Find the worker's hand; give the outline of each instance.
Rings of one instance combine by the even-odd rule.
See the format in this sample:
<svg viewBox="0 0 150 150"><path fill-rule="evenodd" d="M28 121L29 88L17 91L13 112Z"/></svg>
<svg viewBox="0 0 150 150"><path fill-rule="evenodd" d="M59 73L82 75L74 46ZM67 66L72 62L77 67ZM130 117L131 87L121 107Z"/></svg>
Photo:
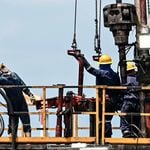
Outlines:
<svg viewBox="0 0 150 150"><path fill-rule="evenodd" d="M59 111L55 114L59 117L61 117L63 115L63 111Z"/></svg>
<svg viewBox="0 0 150 150"><path fill-rule="evenodd" d="M36 99L34 95L32 94L31 93L30 98L32 103L35 104L36 103Z"/></svg>
<svg viewBox="0 0 150 150"><path fill-rule="evenodd" d="M42 99L41 104L41 109L45 108L44 107L44 101ZM45 102L45 106L47 109L48 105L48 102L46 100Z"/></svg>
<svg viewBox="0 0 150 150"><path fill-rule="evenodd" d="M83 99L83 97L81 96L75 95L74 97L74 101L78 106L80 104Z"/></svg>

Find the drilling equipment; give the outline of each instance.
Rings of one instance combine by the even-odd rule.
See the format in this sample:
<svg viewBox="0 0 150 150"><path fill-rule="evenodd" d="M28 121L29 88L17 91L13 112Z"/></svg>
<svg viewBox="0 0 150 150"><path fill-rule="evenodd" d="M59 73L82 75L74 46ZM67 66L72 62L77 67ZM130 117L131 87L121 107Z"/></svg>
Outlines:
<svg viewBox="0 0 150 150"><path fill-rule="evenodd" d="M109 27L111 32L112 32L115 40L115 45L117 45L119 49L119 56L120 64L119 62L120 68L120 72L122 83L126 83L126 59L125 48L128 44L128 41L129 33L131 30L133 25L136 25L136 10L134 5L125 3L122 3L121 0L117 0L116 3L117 4L112 4L108 5L103 8L104 20L104 25L105 27Z"/></svg>
<svg viewBox="0 0 150 150"><path fill-rule="evenodd" d="M142 86L146 86L150 84L150 56L149 51L150 47L148 43L150 42L149 39L149 29L147 25L147 9L146 0L136 0L134 5L126 3L122 3L122 0L116 0L116 3L105 6L103 10L104 18L104 25L105 27L109 27L111 32L112 32L115 40L115 45L117 45L119 49L120 73L122 84L126 83L126 60L127 62L126 54L125 50L126 46L130 46L134 45L135 46L134 53L134 60L137 65L138 69L138 77L139 85ZM144 92L140 90L140 112L142 113L146 112L149 113L150 104L149 103L150 98L149 97L149 91ZM142 133L145 137L150 135L149 123L150 121L149 117L141 117L141 129ZM128 41L129 33L131 30L132 26L136 26L136 37L137 39L135 43L131 44L130 45Z"/></svg>

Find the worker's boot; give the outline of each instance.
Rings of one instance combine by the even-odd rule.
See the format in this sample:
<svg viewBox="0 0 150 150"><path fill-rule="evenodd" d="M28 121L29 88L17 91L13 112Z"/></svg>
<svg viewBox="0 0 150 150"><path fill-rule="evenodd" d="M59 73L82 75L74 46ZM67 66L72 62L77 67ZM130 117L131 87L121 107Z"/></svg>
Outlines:
<svg viewBox="0 0 150 150"><path fill-rule="evenodd" d="M10 133L9 132L8 137L12 137L12 134Z"/></svg>
<svg viewBox="0 0 150 150"><path fill-rule="evenodd" d="M25 135L25 137L31 137L31 133L30 132L26 132Z"/></svg>
<svg viewBox="0 0 150 150"><path fill-rule="evenodd" d="M31 137L31 132L25 132L24 136L25 134L25 137ZM29 143L25 144L30 147L32 145Z"/></svg>

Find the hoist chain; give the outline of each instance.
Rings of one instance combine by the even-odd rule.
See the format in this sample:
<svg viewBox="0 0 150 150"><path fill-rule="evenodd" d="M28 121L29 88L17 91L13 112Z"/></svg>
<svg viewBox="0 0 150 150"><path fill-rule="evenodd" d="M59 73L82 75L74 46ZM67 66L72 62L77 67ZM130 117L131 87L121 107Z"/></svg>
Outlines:
<svg viewBox="0 0 150 150"><path fill-rule="evenodd" d="M101 43L100 37L101 33L101 0L100 0L99 4L100 2L99 7L99 23L98 20L98 6L97 8L98 4L97 0L95 0L95 18L96 16L95 21L95 28L96 26L95 31L94 45L94 49L99 56L101 53L101 45L100 47Z"/></svg>

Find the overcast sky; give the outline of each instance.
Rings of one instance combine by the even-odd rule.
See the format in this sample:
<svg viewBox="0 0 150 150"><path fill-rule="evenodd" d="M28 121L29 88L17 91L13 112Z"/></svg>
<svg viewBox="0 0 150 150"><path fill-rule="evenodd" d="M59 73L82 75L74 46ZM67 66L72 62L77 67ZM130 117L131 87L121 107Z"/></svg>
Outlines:
<svg viewBox="0 0 150 150"><path fill-rule="evenodd" d="M77 84L77 77L78 65L75 59L67 54L67 50L72 48L71 47L73 36L74 14L74 0L6 0L0 0L0 57L0 61L6 64L12 70L18 73L25 81L29 85L48 85L60 83L64 83L68 85ZM92 56L96 54L94 50L95 22L94 23L95 15L95 1L91 0L78 0L77 19L77 33L76 38L78 47L85 55L88 58L89 62L97 67L97 63L92 60ZM113 67L116 69L118 56L117 48L114 44L114 41L111 33L108 28L103 28L103 19L102 17L101 27L102 25L101 36L101 43L102 53L108 53L113 57L114 61ZM85 79L87 75L92 81L85 80L85 84L92 84L96 80L90 75L85 74ZM115 3L115 0L102 0L102 8L106 5L111 3L111 2ZM133 0L128 0L129 2L133 2Z"/></svg>
<svg viewBox="0 0 150 150"><path fill-rule="evenodd" d="M67 55L67 50L71 48L73 37L74 13L74 0L0 0L0 62L5 64L13 71L14 71L20 75L26 83L28 85L51 85L55 84L78 85L78 64L76 60L71 56ZM92 56L96 54L94 50L95 22L95 0L78 0L77 15L77 33L76 37L78 48L86 56L89 61L93 66L98 67L97 63L92 60ZM102 17L101 26L101 43L102 53L106 53L111 55L114 61L113 67L116 71L119 56L117 47L114 44L114 40L111 33L108 28L104 28L103 21ZM84 77L84 85L95 85L95 78L91 75L85 72ZM115 3L115 0L102 0L102 8L106 5L111 3ZM133 3L135 0L125 0L122 2L128 2ZM133 32L129 33L133 37L135 36ZM89 93L84 93L87 95Z"/></svg>

